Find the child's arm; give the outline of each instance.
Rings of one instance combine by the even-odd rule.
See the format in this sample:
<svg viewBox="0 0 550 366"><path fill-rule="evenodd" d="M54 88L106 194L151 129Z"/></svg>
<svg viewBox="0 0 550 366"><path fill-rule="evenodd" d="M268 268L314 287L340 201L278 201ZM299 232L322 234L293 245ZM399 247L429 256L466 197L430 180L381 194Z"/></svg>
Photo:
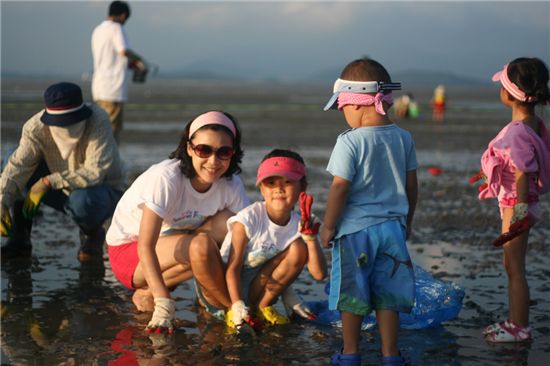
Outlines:
<svg viewBox="0 0 550 366"><path fill-rule="evenodd" d="M239 222L234 222L232 228L231 247L226 274L226 282L232 304L241 299L240 296L240 275L243 265L246 246L248 242L244 225Z"/></svg>
<svg viewBox="0 0 550 366"><path fill-rule="evenodd" d="M308 195L305 191L301 192L299 197L300 203L300 210L301 218L299 228L302 238L306 245L308 252L308 270L315 280L321 280L326 277L327 271L326 259L318 241L318 234L320 223L318 219L313 215L311 211L313 203L313 196Z"/></svg>
<svg viewBox="0 0 550 366"><path fill-rule="evenodd" d="M241 325L244 321L248 321L250 317L248 311L249 311L240 295L240 275L244 260L245 250L249 240L246 234L244 225L239 222L235 222L232 227L231 242L231 248L226 275L226 281L232 305L231 308L231 321L233 322L232 326L236 327Z"/></svg>
<svg viewBox="0 0 550 366"><path fill-rule="evenodd" d="M516 195L517 201L513 208L513 212L506 232L504 232L492 242L494 246L499 247L525 232L534 224L534 220L528 215L528 204L529 182L530 174L516 169L515 173L516 191Z"/></svg>
<svg viewBox="0 0 550 366"><path fill-rule="evenodd" d="M408 239L412 230L412 223L418 197L418 186L416 170L412 170L407 172L406 179L406 192L409 205L409 208L406 221L407 225L407 237Z"/></svg>
<svg viewBox="0 0 550 366"><path fill-rule="evenodd" d="M327 206L324 218L323 228L322 228L320 237L321 239L321 244L325 247L330 247L330 241L334 238L336 226L339 220L347 199L347 196L351 182L341 177L335 176L330 188L327 200Z"/></svg>
<svg viewBox="0 0 550 366"><path fill-rule="evenodd" d="M528 203L529 183L529 173L526 173L517 169L515 171L516 189L517 199L517 203Z"/></svg>
<svg viewBox="0 0 550 366"><path fill-rule="evenodd" d="M325 256L318 240L315 237L315 240L304 240L306 244L308 251L308 260L307 264L308 270L314 279L319 281L324 279L327 275L327 265Z"/></svg>
<svg viewBox="0 0 550 366"><path fill-rule="evenodd" d="M531 173L526 173L517 169L515 171L516 191L517 201L514 207L514 211L510 223L509 231L515 230L518 227L526 229L521 231L523 232L528 229L534 222L530 222L530 219L528 213L528 206L529 184L530 177ZM513 228L512 227L513 224L515 224Z"/></svg>

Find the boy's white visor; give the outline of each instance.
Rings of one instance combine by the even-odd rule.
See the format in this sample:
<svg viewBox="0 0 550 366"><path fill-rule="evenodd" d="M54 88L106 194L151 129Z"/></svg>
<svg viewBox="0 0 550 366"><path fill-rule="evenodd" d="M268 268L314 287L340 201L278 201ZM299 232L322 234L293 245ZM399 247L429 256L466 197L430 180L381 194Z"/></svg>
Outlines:
<svg viewBox="0 0 550 366"><path fill-rule="evenodd" d="M331 109L337 109L338 96L340 92L359 93L376 93L380 91L384 91L401 90L401 83L397 82L388 82L390 83L374 81L352 81L340 79L337 79L334 84L333 89L333 94L325 106L324 111Z"/></svg>

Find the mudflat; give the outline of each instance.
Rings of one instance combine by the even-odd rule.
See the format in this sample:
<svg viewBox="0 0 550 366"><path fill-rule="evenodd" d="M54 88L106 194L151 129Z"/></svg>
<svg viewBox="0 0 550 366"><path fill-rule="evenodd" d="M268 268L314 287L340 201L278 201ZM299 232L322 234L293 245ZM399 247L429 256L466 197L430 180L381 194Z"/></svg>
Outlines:
<svg viewBox="0 0 550 366"><path fill-rule="evenodd" d="M421 106L418 119L395 119L397 124L411 132L415 141L419 166L419 198L411 237L407 245L414 262L441 280L457 282L466 292L460 316L440 327L400 331L400 348L417 365L546 365L550 355L550 258L546 253L550 240L550 197L544 195L541 202L542 220L531 232L527 257L527 276L531 293L530 317L534 340L527 344L492 345L485 342L481 332L486 325L507 318L507 279L502 263L502 251L489 244L499 234L500 222L496 201L478 201L476 188L467 181L479 168L479 159L488 142L510 120L510 111L499 104L497 88L447 88L448 106L444 122L432 122L429 105L432 89L406 89L402 92L412 92ZM131 292L120 285L112 273L106 255L101 265L82 265L77 261L78 231L75 225L50 208L43 206L32 231L33 253L31 258L2 261L2 332L2 364L46 364L78 365L157 361L161 364L200 365L286 365L290 364L325 365L341 343L340 329L296 322L288 326L267 329L254 338L243 338L227 333L224 324L209 318L197 309L193 283L185 283L174 291L179 329L173 338L153 341L142 331L151 315L137 313L130 302ZM254 185L256 170L262 156L275 147L294 149L305 158L308 172L309 192L315 196L314 212L322 218L331 177L325 170L336 136L348 128L341 113L321 111L333 86L258 82L171 80L151 80L144 84L133 84L125 108L120 150L131 181L149 166L166 158L177 146L183 127L194 116L208 110L224 110L236 116L242 129L244 153L242 178L253 201L259 199L259 193ZM2 159L17 144L23 123L42 108L42 91L56 80L2 80L2 102L1 143ZM380 339L376 328L364 332L361 345L364 364L380 363ZM315 281L305 272L298 278L297 289L305 300L324 300L324 283ZM89 83L79 83L89 101ZM440 175L429 174L432 167L440 168Z"/></svg>

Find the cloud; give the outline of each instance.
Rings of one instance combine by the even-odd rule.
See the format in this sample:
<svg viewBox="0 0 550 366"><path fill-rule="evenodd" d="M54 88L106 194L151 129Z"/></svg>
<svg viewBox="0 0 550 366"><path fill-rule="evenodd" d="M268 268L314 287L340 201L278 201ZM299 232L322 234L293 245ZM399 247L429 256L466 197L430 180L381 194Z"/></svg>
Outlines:
<svg viewBox="0 0 550 366"><path fill-rule="evenodd" d="M250 26L269 27L276 29L292 27L295 31L316 32L325 32L343 28L353 21L355 11L362 4L350 2L232 2L221 3L213 2L193 3L182 2L180 3L165 3L166 6L160 7L146 3L138 3L133 6L142 13L143 20L148 24L155 27L163 27L188 30L207 28L212 31L226 29L244 25Z"/></svg>
<svg viewBox="0 0 550 366"><path fill-rule="evenodd" d="M355 11L361 4L348 2L343 3L339 2L330 2L316 3L304 2L298 3L290 2L280 4L277 15L282 18L290 18L294 24L299 24L299 28L305 31L320 32L335 30L345 27L355 19Z"/></svg>
<svg viewBox="0 0 550 366"><path fill-rule="evenodd" d="M150 25L161 28L172 28L186 30L198 30L202 29L217 30L235 26L254 19L258 17L251 9L256 4L244 3L214 3L210 2L200 3L171 3L169 2L160 7L155 4L143 3L138 3L134 6L141 9L143 20Z"/></svg>

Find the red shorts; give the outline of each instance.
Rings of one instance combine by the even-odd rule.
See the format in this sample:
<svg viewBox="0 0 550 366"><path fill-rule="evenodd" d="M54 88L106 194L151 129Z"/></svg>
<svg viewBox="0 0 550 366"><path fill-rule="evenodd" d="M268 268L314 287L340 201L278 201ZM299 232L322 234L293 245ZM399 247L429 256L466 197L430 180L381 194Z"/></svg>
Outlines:
<svg viewBox="0 0 550 366"><path fill-rule="evenodd" d="M130 289L136 289L133 285L133 276L139 262L139 259L137 249L137 241L117 246L108 245L108 253L112 271L120 282L126 287Z"/></svg>

